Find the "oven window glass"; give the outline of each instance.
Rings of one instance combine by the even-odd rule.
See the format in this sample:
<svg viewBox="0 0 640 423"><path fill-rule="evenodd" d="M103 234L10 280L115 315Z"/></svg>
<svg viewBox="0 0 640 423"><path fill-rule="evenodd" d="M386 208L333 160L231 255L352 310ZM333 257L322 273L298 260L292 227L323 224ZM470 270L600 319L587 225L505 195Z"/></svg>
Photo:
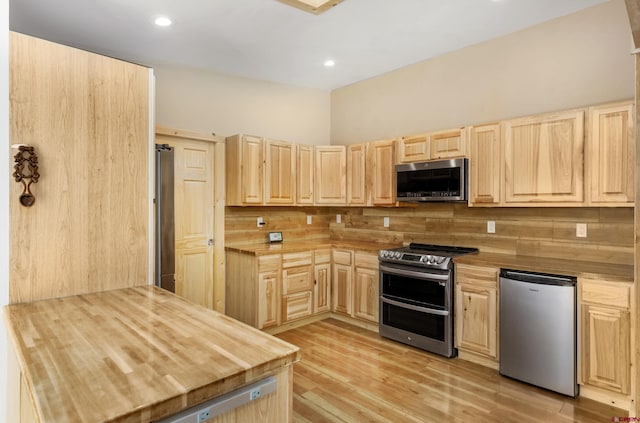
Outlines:
<svg viewBox="0 0 640 423"><path fill-rule="evenodd" d="M382 295L387 297L417 305L443 310L445 307L446 296L445 281L431 281L390 273L382 272Z"/></svg>
<svg viewBox="0 0 640 423"><path fill-rule="evenodd" d="M415 311L383 302L383 311L382 322L384 325L393 327L432 339L445 342L445 316L436 315L423 312Z"/></svg>
<svg viewBox="0 0 640 423"><path fill-rule="evenodd" d="M461 168L455 166L454 168L417 170L402 172L397 172L397 189L398 193L425 193L427 197L431 193L440 193L444 192L448 193L452 196L459 196L461 192Z"/></svg>

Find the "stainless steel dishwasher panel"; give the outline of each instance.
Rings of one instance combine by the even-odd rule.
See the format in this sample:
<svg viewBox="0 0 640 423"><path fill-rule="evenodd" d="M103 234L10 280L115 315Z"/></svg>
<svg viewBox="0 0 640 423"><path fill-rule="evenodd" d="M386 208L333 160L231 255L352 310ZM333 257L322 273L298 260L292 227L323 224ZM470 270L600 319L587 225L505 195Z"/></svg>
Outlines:
<svg viewBox="0 0 640 423"><path fill-rule="evenodd" d="M576 372L576 302L575 279L561 277L548 279L541 275L513 272L502 270L500 280L500 374L570 396L576 396L578 392Z"/></svg>

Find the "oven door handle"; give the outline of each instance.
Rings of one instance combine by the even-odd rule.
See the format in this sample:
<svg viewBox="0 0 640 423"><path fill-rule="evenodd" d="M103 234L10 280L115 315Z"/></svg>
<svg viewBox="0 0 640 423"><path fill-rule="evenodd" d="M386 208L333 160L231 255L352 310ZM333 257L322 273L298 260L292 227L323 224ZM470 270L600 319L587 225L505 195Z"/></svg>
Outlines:
<svg viewBox="0 0 640 423"><path fill-rule="evenodd" d="M387 272L387 273L413 277L425 280L446 281L451 277L447 274L445 275L428 273L408 270L389 267L381 264L379 267L380 272Z"/></svg>
<svg viewBox="0 0 640 423"><path fill-rule="evenodd" d="M433 314L443 316L448 316L450 311L442 310L438 310L425 307L422 307L393 300L385 298L386 297L381 297L382 301L391 305L408 309L415 311L421 312L425 312L429 314Z"/></svg>

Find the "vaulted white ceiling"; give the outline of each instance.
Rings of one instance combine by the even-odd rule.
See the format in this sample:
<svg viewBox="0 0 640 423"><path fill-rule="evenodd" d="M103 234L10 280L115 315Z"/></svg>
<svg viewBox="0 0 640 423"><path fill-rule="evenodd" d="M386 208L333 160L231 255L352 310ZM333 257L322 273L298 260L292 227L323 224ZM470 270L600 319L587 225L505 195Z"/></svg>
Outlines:
<svg viewBox="0 0 640 423"><path fill-rule="evenodd" d="M273 0L10 0L10 28L16 31L146 65L170 65L206 69L258 79L329 90L343 86L512 32L607 1L605 0L346 0L318 16ZM166 28L155 27L152 20L159 15L168 15L175 23ZM334 68L327 68L322 65L328 58L336 61Z"/></svg>

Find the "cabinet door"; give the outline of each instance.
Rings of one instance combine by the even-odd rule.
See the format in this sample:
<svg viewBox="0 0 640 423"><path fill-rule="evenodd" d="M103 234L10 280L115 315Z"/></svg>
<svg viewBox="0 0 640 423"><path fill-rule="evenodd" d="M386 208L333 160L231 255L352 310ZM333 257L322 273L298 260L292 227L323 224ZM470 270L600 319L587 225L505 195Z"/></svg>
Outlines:
<svg viewBox="0 0 640 423"><path fill-rule="evenodd" d="M579 203L583 201L583 179L584 111L575 111L517 119L505 122L505 132L504 147L505 203L570 203Z"/></svg>
<svg viewBox="0 0 640 423"><path fill-rule="evenodd" d="M469 153L469 181L470 185L469 196L469 203L473 205L483 205L496 204L500 203L500 187L501 151L500 124L491 124L471 128L470 132Z"/></svg>
<svg viewBox="0 0 640 423"><path fill-rule="evenodd" d="M283 296L283 321L289 321L300 318L310 316L312 312L312 295L311 290L299 293Z"/></svg>
<svg viewBox="0 0 640 423"><path fill-rule="evenodd" d="M368 150L367 178L369 182L371 202L372 205L395 205L396 178L395 167L395 140L384 140L369 143Z"/></svg>
<svg viewBox="0 0 640 423"><path fill-rule="evenodd" d="M265 140L265 178L264 182L265 204L272 205L284 204L293 205L295 197L296 164L295 155L295 146L285 142L270 140Z"/></svg>
<svg viewBox="0 0 640 423"><path fill-rule="evenodd" d="M279 294L278 293L278 282L279 280L277 271L259 273L258 278L258 329L262 329L279 325L278 310L279 310L278 303Z"/></svg>
<svg viewBox="0 0 640 423"><path fill-rule="evenodd" d="M314 148L311 146L301 145L297 145L297 158L296 175L297 179L296 194L296 204L314 204L314 171L315 167L314 156Z"/></svg>
<svg viewBox="0 0 640 423"><path fill-rule="evenodd" d="M326 263L324 264L317 264L315 267L314 292L314 306L313 313L318 313L328 311L330 310L331 276L331 263Z"/></svg>
<svg viewBox="0 0 640 423"><path fill-rule="evenodd" d="M316 162L315 171L315 202L318 204L327 204L344 205L346 202L346 148L343 146L320 146L315 148L315 158Z"/></svg>
<svg viewBox="0 0 640 423"><path fill-rule="evenodd" d="M283 270L283 295L303 291L309 291L313 288L311 266L303 266L299 267L296 267Z"/></svg>
<svg viewBox="0 0 640 423"><path fill-rule="evenodd" d="M630 391L630 375L631 371L630 358L630 315L629 311L587 304L582 304L582 360L583 382L589 384L627 395Z"/></svg>
<svg viewBox="0 0 640 423"><path fill-rule="evenodd" d="M429 147L427 134L420 134L418 135L403 137L398 142L398 148L397 163L407 163L424 161L429 160Z"/></svg>
<svg viewBox="0 0 640 423"><path fill-rule="evenodd" d="M441 159L459 157L465 156L466 152L466 142L464 129L453 129L455 130L443 131L429 134L429 159Z"/></svg>
<svg viewBox="0 0 640 423"><path fill-rule="evenodd" d="M357 145L348 145L347 150L347 205L367 205L366 184L366 148L365 144L359 144Z"/></svg>
<svg viewBox="0 0 640 423"><path fill-rule="evenodd" d="M591 205L622 205L633 206L634 198L634 177L635 155L634 115L632 102L621 104L595 107L590 109L590 128L588 142L588 182Z"/></svg>
<svg viewBox="0 0 640 423"><path fill-rule="evenodd" d="M379 278L378 270L375 269L355 267L354 295L354 316L363 319L373 322L378 323L379 319Z"/></svg>
<svg viewBox="0 0 640 423"><path fill-rule="evenodd" d="M352 315L352 268L353 267L341 264L334 264L333 270L332 289L333 298L332 299L332 309L334 312L338 312L349 315Z"/></svg>
<svg viewBox="0 0 640 423"><path fill-rule="evenodd" d="M470 285L460 284L456 286L455 334L457 347L493 358L497 358L497 327L496 288L480 287Z"/></svg>
<svg viewBox="0 0 640 423"><path fill-rule="evenodd" d="M243 204L262 204L263 200L263 147L261 138L249 136L242 136L240 152L240 162L241 200Z"/></svg>

